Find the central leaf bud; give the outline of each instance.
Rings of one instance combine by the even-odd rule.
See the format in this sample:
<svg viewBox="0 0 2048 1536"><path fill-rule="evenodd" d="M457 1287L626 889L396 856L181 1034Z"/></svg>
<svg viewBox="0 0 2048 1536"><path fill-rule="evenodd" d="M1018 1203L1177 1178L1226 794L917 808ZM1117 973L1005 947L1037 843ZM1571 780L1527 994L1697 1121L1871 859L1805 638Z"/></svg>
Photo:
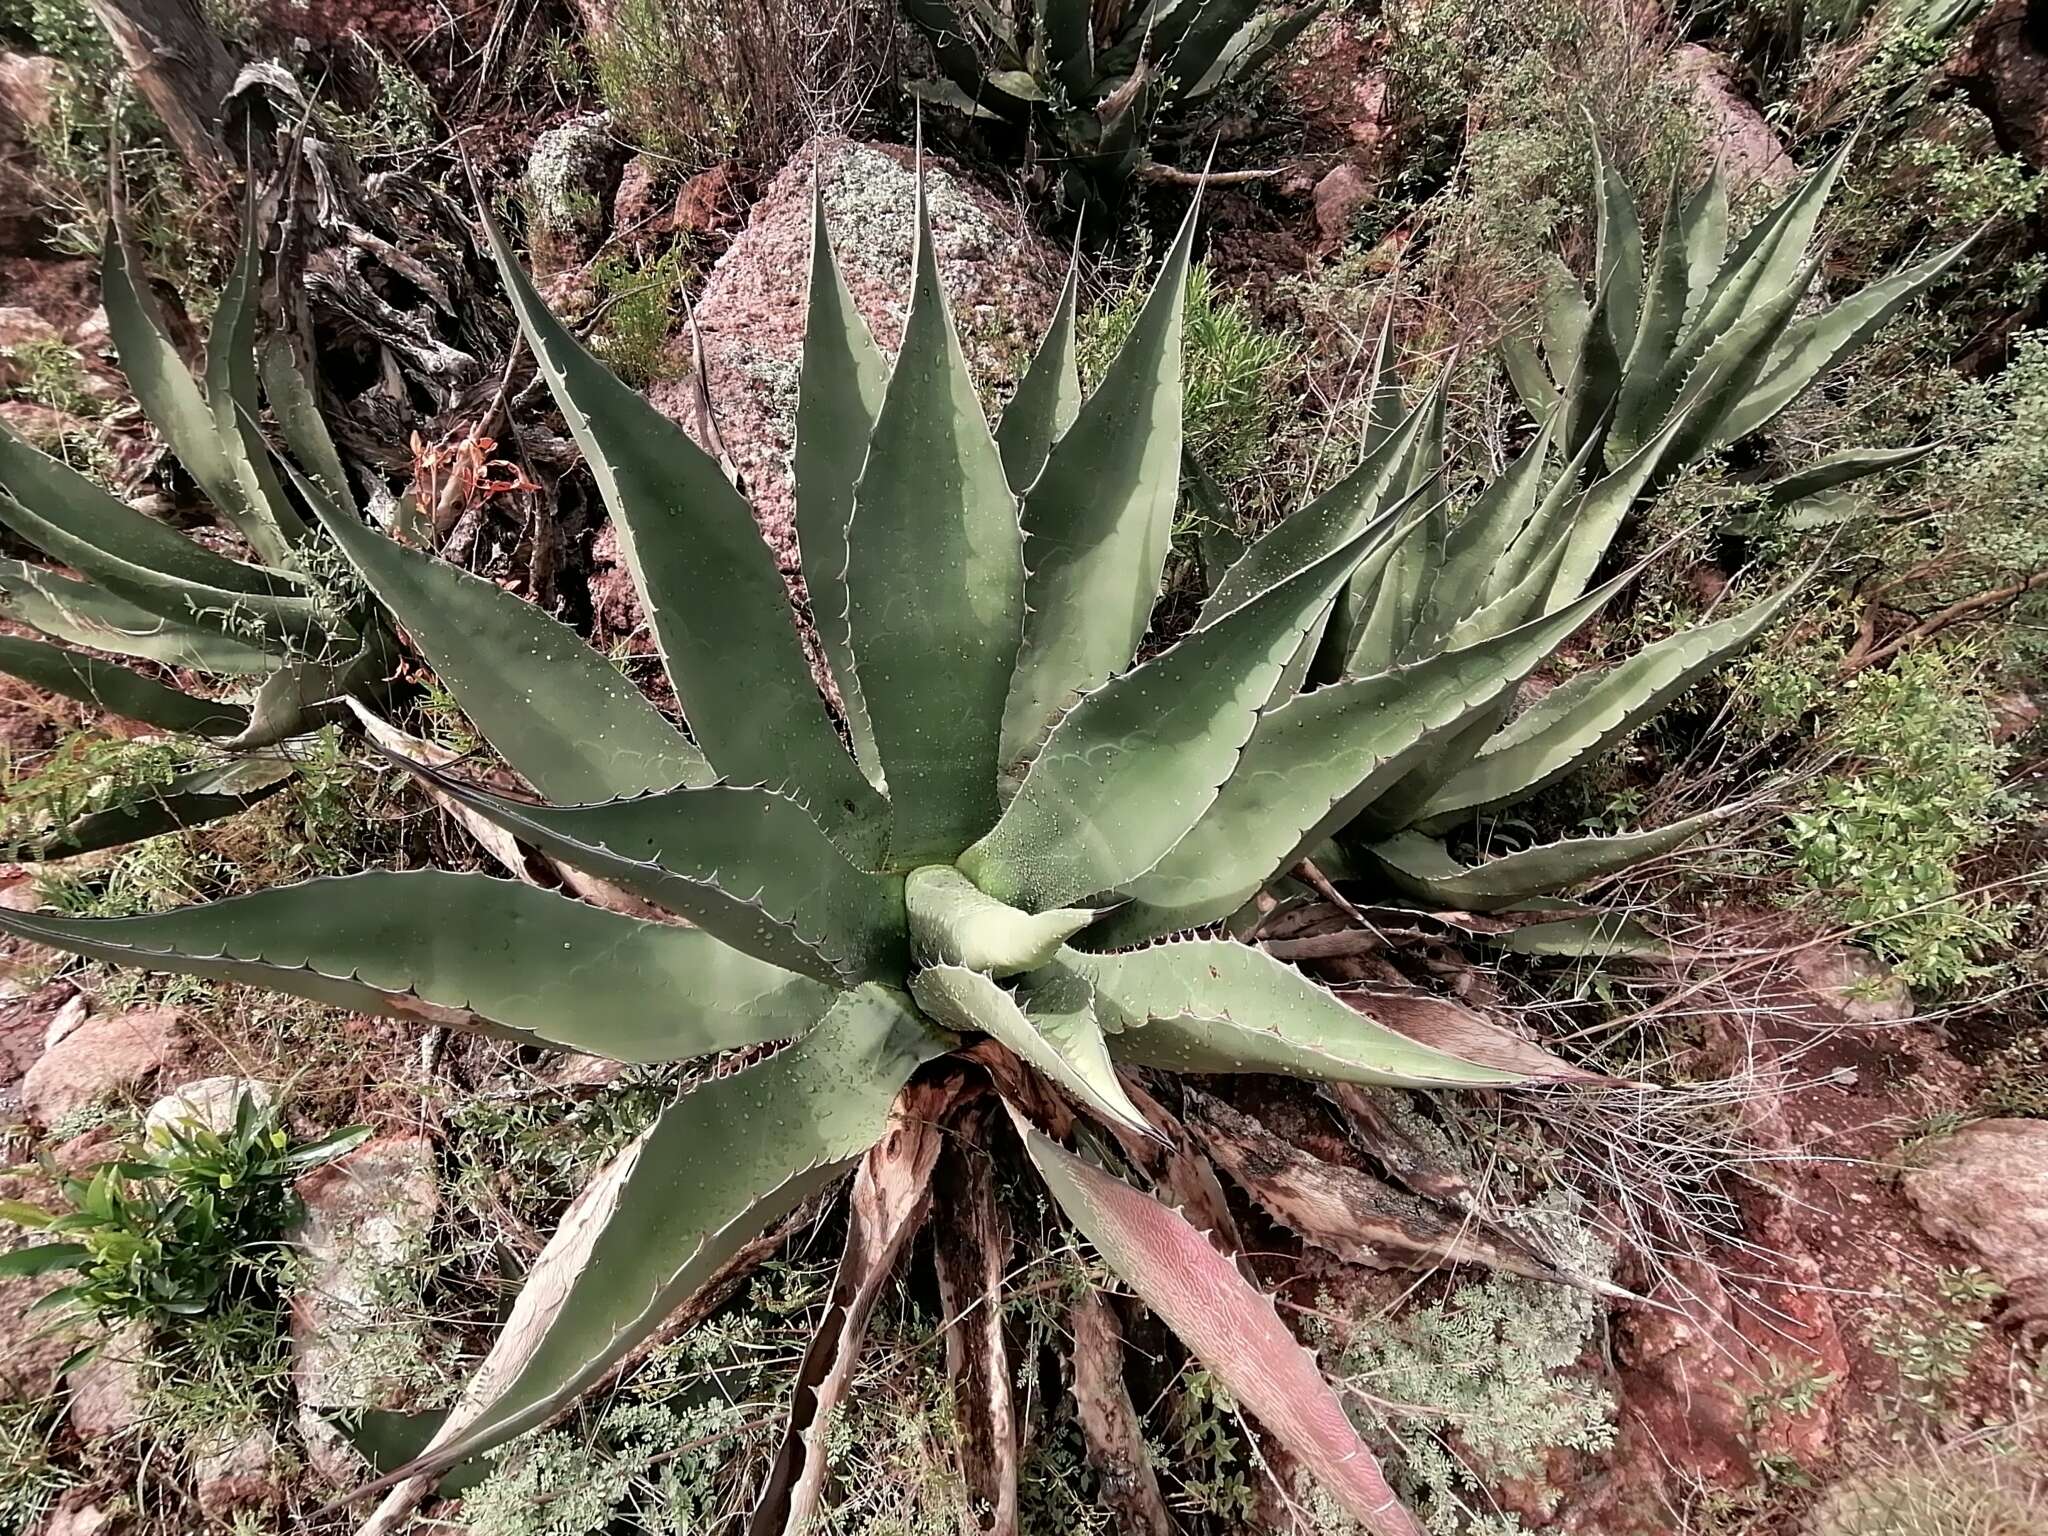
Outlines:
<svg viewBox="0 0 2048 1536"><path fill-rule="evenodd" d="M1097 915L1088 909L1066 908L1031 914L988 896L957 868L947 865L929 865L912 870L906 879L905 898L914 953L920 963L959 965L996 978L1034 970L1050 962L1065 941Z"/></svg>

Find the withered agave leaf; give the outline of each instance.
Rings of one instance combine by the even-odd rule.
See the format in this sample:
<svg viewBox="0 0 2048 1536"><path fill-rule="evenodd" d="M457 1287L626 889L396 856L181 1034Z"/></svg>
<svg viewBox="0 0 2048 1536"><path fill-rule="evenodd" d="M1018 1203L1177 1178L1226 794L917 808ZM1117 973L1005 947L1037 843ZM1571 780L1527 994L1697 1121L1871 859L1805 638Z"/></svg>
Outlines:
<svg viewBox="0 0 2048 1536"><path fill-rule="evenodd" d="M423 1456L385 1481L398 1481L449 1466L549 1420L644 1339L755 1234L830 1183L879 1140L895 1097L918 1066L944 1049L945 1042L891 989L869 985L844 994L805 1038L758 1065L702 1084L667 1109L614 1159L574 1203L536 1262L501 1333Z"/></svg>
<svg viewBox="0 0 2048 1536"><path fill-rule="evenodd" d="M1178 1212L1092 1166L1020 1121L1018 1132L1061 1209L1101 1255L1265 1429L1296 1455L1344 1510L1377 1536L1423 1536L1422 1528L1401 1504L1314 1361L1280 1319L1270 1298L1257 1290Z"/></svg>

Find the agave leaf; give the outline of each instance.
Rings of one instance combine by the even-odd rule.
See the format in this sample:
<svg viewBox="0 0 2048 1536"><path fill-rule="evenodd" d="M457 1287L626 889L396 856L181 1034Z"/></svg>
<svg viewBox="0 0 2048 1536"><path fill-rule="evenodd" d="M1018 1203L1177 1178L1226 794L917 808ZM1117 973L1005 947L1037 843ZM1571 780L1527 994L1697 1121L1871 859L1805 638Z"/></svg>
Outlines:
<svg viewBox="0 0 2048 1536"><path fill-rule="evenodd" d="M1340 1506L1375 1536L1422 1536L1422 1527L1403 1508L1311 1357L1281 1321L1270 1299L1258 1291L1178 1212L1080 1160L1020 1121L1021 1139L1064 1214L1259 1423L1305 1465Z"/></svg>
<svg viewBox="0 0 2048 1536"><path fill-rule="evenodd" d="M1092 7L1090 0L1038 0L1038 39L1046 61L1074 110L1093 106L1096 80Z"/></svg>
<svg viewBox="0 0 2048 1536"><path fill-rule="evenodd" d="M1014 996L986 975L961 966L941 965L923 968L910 981L911 992L921 1008L937 1023L958 1033L990 1035L1101 1118L1143 1135L1151 1135L1149 1124L1118 1083L1086 983L1076 978L1039 988L1032 996L1033 1014L1027 1015Z"/></svg>
<svg viewBox="0 0 2048 1536"><path fill-rule="evenodd" d="M1617 464L1639 447L1644 434L1656 425L1646 417L1659 387L1663 362L1675 347L1686 317L1690 277L1683 219L1674 176L1667 193L1665 212L1642 300L1635 335L1625 344L1623 372L1604 451L1608 464Z"/></svg>
<svg viewBox="0 0 2048 1536"><path fill-rule="evenodd" d="M1395 487L1407 473L1409 456L1424 427L1428 406L1418 406L1398 428L1386 435L1338 483L1255 539L1228 569L1204 603L1199 621L1210 622L1286 579L1373 523L1389 535L1396 525L1385 516L1385 508L1401 498Z"/></svg>
<svg viewBox="0 0 2048 1536"><path fill-rule="evenodd" d="M1894 313L1924 292L1955 266L1977 238L1974 234L1949 249L1864 289L1821 314L1792 320L1778 338L1760 378L1727 417L1720 430L1723 441L1734 441L1766 425L1823 376L1861 348Z"/></svg>
<svg viewBox="0 0 2048 1536"><path fill-rule="evenodd" d="M1088 909L1062 909L1030 915L985 895L957 870L949 866L927 866L911 872L904 884L911 941L917 954L934 962L964 966L998 978L1041 967L1050 961L1065 941L1097 915Z"/></svg>
<svg viewBox="0 0 2048 1536"><path fill-rule="evenodd" d="M1681 957L1682 950L1630 917L1611 913L1594 913L1528 924L1482 940L1497 949L1532 957L1602 960L1624 959L1665 960Z"/></svg>
<svg viewBox="0 0 2048 1536"><path fill-rule="evenodd" d="M139 841L167 832L202 825L237 813L285 787L292 777L291 764L271 759L246 759L184 773L134 801L85 813L65 825L28 842L0 847L0 858L28 862L62 859Z"/></svg>
<svg viewBox="0 0 2048 1536"><path fill-rule="evenodd" d="M830 241L821 186L814 183L811 257L793 461L796 524L805 579L825 659L838 686L858 765L871 782L880 782L880 761L855 670L850 638L846 581L848 523L871 432L882 404L889 368L848 290Z"/></svg>
<svg viewBox="0 0 2048 1536"><path fill-rule="evenodd" d="M1511 334L1502 338L1497 347L1497 352L1512 387L1531 417L1540 423L1554 425L1562 419L1563 398L1558 387L1551 379L1534 342L1525 336Z"/></svg>
<svg viewBox="0 0 2048 1536"><path fill-rule="evenodd" d="M1683 334L1681 346L1671 359L1667 376L1679 380L1692 371L1710 347L1771 298L1792 285L1808 262L1806 254L1820 215L1855 141L1853 137L1752 226L1709 284Z"/></svg>
<svg viewBox="0 0 2048 1536"><path fill-rule="evenodd" d="M949 80L961 93L967 105L979 115L996 116L979 102L983 95L984 73L980 59L971 43L972 35L949 0L902 0L903 14L924 33L932 47L935 60Z"/></svg>
<svg viewBox="0 0 2048 1536"><path fill-rule="evenodd" d="M115 498L95 481L32 447L10 428L0 422L0 485L15 502L80 546L112 552L136 566L199 587L255 596L279 596L304 591L304 582L289 573L239 562L221 556ZM84 571L87 567L42 543L28 528L15 530L38 547Z"/></svg>
<svg viewBox="0 0 2048 1536"><path fill-rule="evenodd" d="M1221 920L1273 878L1309 855L1440 743L1478 715L1492 723L1497 706L1618 588L1612 583L1562 611L1490 640L1375 677L1341 681L1290 700L1262 715L1232 775L1208 813L1155 867L1118 891L1131 900L1107 914L1086 935L1091 948L1131 945Z"/></svg>
<svg viewBox="0 0 2048 1536"><path fill-rule="evenodd" d="M886 805L841 745L811 679L780 577L747 505L712 458L587 351L545 307L493 220L485 219L493 254L529 345L602 493L683 712L698 745L720 773L742 781L788 785L815 807L818 821L855 858L878 856L886 827Z"/></svg>
<svg viewBox="0 0 2048 1536"><path fill-rule="evenodd" d="M1582 674L1555 688L1487 742L1473 761L1447 780L1421 809L1419 820L1425 830L1438 830L1469 815L1508 805L1540 791L1630 733L1715 666L1748 646L1778 615L1799 587L1795 583L1730 617L1673 635L1604 670Z"/></svg>
<svg viewBox="0 0 2048 1536"><path fill-rule="evenodd" d="M904 1087L881 1135L856 1168L848 1203L847 1235L822 1318L813 1332L797 1369L789 1418L776 1455L762 1481L747 1528L749 1536L801 1536L812 1531L831 1467L839 1411L852 1387L872 1312L909 1242L924 1223L931 1201L933 1175L945 1138L940 1127L963 1090L957 1078L914 1082Z"/></svg>
<svg viewBox="0 0 2048 1536"><path fill-rule="evenodd" d="M232 737L247 727L249 716L245 707L188 694L110 661L43 641L0 635L0 671L111 713L176 732L218 737Z"/></svg>
<svg viewBox="0 0 2048 1536"><path fill-rule="evenodd" d="M1201 571L1206 586L1211 593L1248 550L1248 541L1237 531L1236 520L1222 489L1194 455L1184 450L1182 469L1188 497L1198 516L1194 531Z"/></svg>
<svg viewBox="0 0 2048 1536"><path fill-rule="evenodd" d="M1155 864L1204 814L1227 779L1278 677L1312 621L1351 571L1373 534L1369 528L1240 607L1194 630L1170 649L1084 697L1055 727L996 826L959 857L958 865L983 891L1005 902L1037 912L1124 884Z"/></svg>
<svg viewBox="0 0 2048 1536"><path fill-rule="evenodd" d="M1026 495L1043 470L1054 442L1070 428L1079 413L1081 396L1076 350L1076 329L1080 244L1078 227L1072 257L1051 323L1029 367L1000 418L995 435L1009 486L1016 495ZM1052 4L1072 4L1075 0L1052 0Z"/></svg>
<svg viewBox="0 0 2048 1536"><path fill-rule="evenodd" d="M109 333L126 378L149 419L216 508L267 564L282 564L290 555L289 541L256 495L238 426L231 413L223 419L168 340L160 316L123 235L118 214L109 221L102 254L102 286ZM215 328L219 341L209 348L209 361L225 382L229 367L230 333L241 332L243 345L251 343L253 316L248 311L253 279L253 229L245 224L242 253L223 293Z"/></svg>
<svg viewBox="0 0 2048 1536"><path fill-rule="evenodd" d="M276 657L207 628L170 621L97 586L54 574L17 561L0 559L0 617L26 624L57 641L228 677L266 672L276 665Z"/></svg>
<svg viewBox="0 0 2048 1536"><path fill-rule="evenodd" d="M315 389L297 363L290 340L280 333L266 339L258 354L263 389L280 432L291 453L328 501L353 517L360 513L344 466L321 412Z"/></svg>
<svg viewBox="0 0 2048 1536"><path fill-rule="evenodd" d="M1544 422L1538 434L1506 472L1493 480L1443 542L1443 555L1430 588L1424 613L1415 633L1416 653L1426 656L1435 650L1455 626L1484 605L1482 596L1487 576L1497 568L1538 509L1552 437L1551 424Z"/></svg>
<svg viewBox="0 0 2048 1536"><path fill-rule="evenodd" d="M1604 332L1603 342L1617 366L1626 355L1638 326L1644 288L1644 251L1642 229L1636 202L1624 180L1609 162L1596 134L1593 144L1594 158L1596 230L1596 267L1594 285L1601 297L1600 314Z"/></svg>
<svg viewBox="0 0 2048 1536"><path fill-rule="evenodd" d="M322 524L378 599L406 630L478 731L543 795L562 802L582 802L709 782L713 774L702 756L618 670L557 621L517 595L428 554L403 547L313 491L308 498Z"/></svg>
<svg viewBox="0 0 2048 1536"><path fill-rule="evenodd" d="M1923 459L1936 450L1937 443L1928 443L1895 449L1852 449L1828 456L1802 469L1782 477L1768 485L1763 498L1767 505L1783 507L1826 493L1865 477L1906 467Z"/></svg>
<svg viewBox="0 0 2048 1536"><path fill-rule="evenodd" d="M1434 491L1420 534L1402 539L1378 575L1362 569L1347 584L1332 622L1333 632L1345 640L1341 675L1380 673L1405 657L1423 616L1448 535L1442 504L1443 428L1450 372L1447 368L1437 388L1418 411L1420 426L1402 459L1390 492L1404 497Z"/></svg>
<svg viewBox="0 0 2048 1536"><path fill-rule="evenodd" d="M199 584L154 562L156 551L145 548L148 538L132 542L117 532L105 543L96 543L71 531L79 505L30 507L10 493L0 491L0 522L52 557L132 603L173 622L209 628L253 647L278 651L317 648L324 628L319 610L311 596L279 595ZM200 548L139 514L130 514L180 544ZM277 572L276 587L288 593L292 579ZM268 582L272 573L258 573Z"/></svg>
<svg viewBox="0 0 2048 1536"><path fill-rule="evenodd" d="M1043 989L1068 986L1076 976L1094 988L1096 1013L1108 1035L1111 1054L1120 1063L1177 1071L1281 1073L1305 1078L1409 1086L1498 1086L1525 1080L1528 1075L1467 1062L1428 1047L1355 1010L1296 970L1250 946L1227 940L1182 940L1124 953L1099 955L1067 950L1053 966L1024 979L1027 1004Z"/></svg>
<svg viewBox="0 0 2048 1536"><path fill-rule="evenodd" d="M1561 558L1558 547L1569 538L1582 504L1581 477L1594 452L1590 439L1568 460L1539 501L1536 508L1482 579L1474 606L1451 628L1454 635L1470 620L1526 583L1534 571L1550 563L1552 570Z"/></svg>
<svg viewBox="0 0 2048 1536"><path fill-rule="evenodd" d="M489 1023L533 1040L624 1061L671 1061L802 1034L831 1006L833 989L726 947L705 931L625 917L536 887L481 875L424 870L321 878L152 916L82 919L0 911L0 932L110 963L264 987L338 1007L437 1023Z"/></svg>
<svg viewBox="0 0 2048 1536"><path fill-rule="evenodd" d="M1253 77L1273 58L1287 49L1328 6L1331 0L1314 0L1285 15L1261 14L1247 23L1189 95L1195 98L1206 96L1219 85L1240 83Z"/></svg>
<svg viewBox="0 0 2048 1536"><path fill-rule="evenodd" d="M966 367L938 271L923 176L919 170L912 296L904 339L868 449L848 531L847 589L855 663L894 811L888 861L897 870L951 859L996 821L1001 719L1023 627L1024 581L1017 508Z"/></svg>
<svg viewBox="0 0 2048 1536"><path fill-rule="evenodd" d="M902 879L863 871L849 863L799 803L767 788L713 784L588 805L550 806L493 794L420 762L387 754L440 790L553 857L634 890L754 956L838 984L902 974L907 958Z"/></svg>
<svg viewBox="0 0 2048 1536"><path fill-rule="evenodd" d="M237 752L260 751L340 717L349 695L370 689L397 673L399 660L394 641L379 619L370 620L366 633L349 648L350 639L337 633L333 649L344 652L336 658L296 657L286 660L261 681L251 701L247 726L223 745Z"/></svg>
<svg viewBox="0 0 2048 1536"><path fill-rule="evenodd" d="M1023 760L1040 740L1047 723L1077 695L1099 686L1129 664L1145 632L1163 572L1178 489L1182 449L1181 342L1184 293L1200 197L1191 205L1154 287L1119 353L1051 452L1022 506L1027 565L1024 640L1004 713L1002 760L1006 764Z"/></svg>
<svg viewBox="0 0 2048 1536"><path fill-rule="evenodd" d="M1703 431L1707 413L1715 408L1714 379L1703 364L1698 393L1681 399L1654 437L1581 495L1557 535L1561 550L1543 609L1553 609L1576 598L1593 576L1612 543L1631 505L1664 466L1684 463L1679 444L1687 435ZM1506 619L1509 623L1521 622L1521 614Z"/></svg>
<svg viewBox="0 0 2048 1536"><path fill-rule="evenodd" d="M1610 876L1678 848L1728 813L1716 809L1650 831L1601 837L1569 838L1520 850L1473 867L1460 864L1435 840L1409 831L1369 845L1367 849L1386 880L1411 899L1427 907L1479 912L1497 911L1536 896L1551 894Z"/></svg>
<svg viewBox="0 0 2048 1536"><path fill-rule="evenodd" d="M532 1269L498 1338L429 1449L397 1478L443 1469L552 1419L652 1333L762 1230L828 1185L880 1137L895 1097L917 1067L944 1047L897 991L868 985L841 996L817 1026L793 1046L745 1070L703 1083L668 1109L605 1168L572 1206Z"/></svg>
<svg viewBox="0 0 2048 1536"><path fill-rule="evenodd" d="M1685 253L1689 309L1701 300L1725 261L1729 224L1729 204L1725 181L1717 165L1685 204L1680 220L1680 241Z"/></svg>
<svg viewBox="0 0 2048 1536"><path fill-rule="evenodd" d="M279 563L311 530L284 492L255 419L259 401L256 333L260 263L254 181L246 185L239 251L211 322L201 383L216 436L239 495L241 510L236 518L258 552L268 563ZM250 528L262 530L261 540L248 532Z"/></svg>

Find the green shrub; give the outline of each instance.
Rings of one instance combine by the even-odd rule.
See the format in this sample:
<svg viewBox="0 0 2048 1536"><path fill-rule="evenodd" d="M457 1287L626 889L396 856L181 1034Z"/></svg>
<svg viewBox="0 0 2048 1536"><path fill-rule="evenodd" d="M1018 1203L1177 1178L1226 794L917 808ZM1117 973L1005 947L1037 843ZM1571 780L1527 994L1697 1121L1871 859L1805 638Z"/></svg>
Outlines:
<svg viewBox="0 0 2048 1536"><path fill-rule="evenodd" d="M1982 958L2012 937L2018 914L2011 906L1963 892L1962 861L1994 840L2015 809L2000 776L2008 754L1993 742L1991 715L1973 687L1970 663L1936 650L1910 651L1891 667L1866 670L1837 685L1818 669L1809 684L1834 702L1827 728L1843 764L1821 782L1815 803L1788 815L1788 836L1798 869L1819 908L1857 930L1857 938L1891 961L1908 984L1939 993L1983 973Z"/></svg>
<svg viewBox="0 0 2048 1536"><path fill-rule="evenodd" d="M1262 324L1242 297L1217 286L1205 265L1191 268L1183 318L1183 408L1187 450L1226 486L1241 481L1272 456L1272 437L1298 352L1297 337ZM1092 385L1126 341L1142 309L1148 288L1134 280L1084 317L1079 338L1079 357L1083 379Z"/></svg>
<svg viewBox="0 0 2048 1536"><path fill-rule="evenodd" d="M219 1131L196 1116L153 1126L138 1157L99 1165L87 1175L62 1179L63 1209L51 1210L16 1201L0 1203L0 1218L51 1238L0 1257L0 1273L32 1274L71 1270L77 1277L53 1295L112 1330L134 1321L158 1328L200 1316L222 1314L254 1296L274 1292L286 1251L281 1241L293 1209L293 1180L368 1138L369 1127L352 1127L315 1142L294 1146L272 1110L246 1091L237 1095L227 1127Z"/></svg>

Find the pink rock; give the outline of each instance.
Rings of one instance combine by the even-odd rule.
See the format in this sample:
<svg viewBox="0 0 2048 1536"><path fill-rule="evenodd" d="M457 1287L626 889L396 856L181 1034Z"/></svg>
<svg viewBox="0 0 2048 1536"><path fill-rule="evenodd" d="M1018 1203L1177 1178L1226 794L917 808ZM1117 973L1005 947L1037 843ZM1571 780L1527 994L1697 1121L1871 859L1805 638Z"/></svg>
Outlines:
<svg viewBox="0 0 2048 1536"><path fill-rule="evenodd" d="M155 1008L87 1019L48 1049L23 1078L21 1093L24 1106L36 1121L46 1126L105 1096L135 1087L157 1072L172 1058L181 1020L175 1009Z"/></svg>

